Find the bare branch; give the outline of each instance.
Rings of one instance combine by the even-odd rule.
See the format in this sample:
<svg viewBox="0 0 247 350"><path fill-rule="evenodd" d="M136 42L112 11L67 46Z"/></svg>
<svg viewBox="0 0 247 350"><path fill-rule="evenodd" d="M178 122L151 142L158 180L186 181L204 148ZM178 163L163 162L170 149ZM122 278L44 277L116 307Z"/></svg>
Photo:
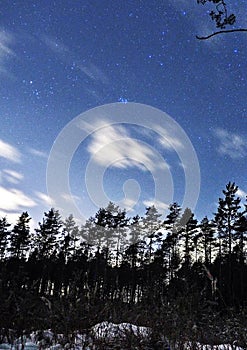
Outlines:
<svg viewBox="0 0 247 350"><path fill-rule="evenodd" d="M224 33L241 32L247 32L247 28L241 28L239 29L223 30L218 31L211 34L207 36L201 36L203 37L196 35L196 37L197 39L202 40L206 40L216 35Z"/></svg>

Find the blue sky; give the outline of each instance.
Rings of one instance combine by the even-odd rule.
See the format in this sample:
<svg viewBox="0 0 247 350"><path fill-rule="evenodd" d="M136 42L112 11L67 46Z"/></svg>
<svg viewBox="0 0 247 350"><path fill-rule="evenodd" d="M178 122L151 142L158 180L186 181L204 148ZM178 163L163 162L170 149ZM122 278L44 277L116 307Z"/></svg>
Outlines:
<svg viewBox="0 0 247 350"><path fill-rule="evenodd" d="M196 35L210 34L215 28L209 17L210 6L200 6L194 1L94 1L72 2L60 0L46 4L41 1L7 1L1 4L0 37L0 116L1 120L0 139L0 216L7 215L10 221L26 209L35 220L40 220L44 211L54 204L54 198L49 198L46 182L46 173L48 157L62 130L79 115L94 108L115 103L129 104L136 103L153 107L170 116L185 133L192 144L198 159L200 170L200 193L195 212L200 219L203 215L213 216L218 198L227 182L234 181L240 186L239 196L245 197L247 190L246 176L247 132L246 76L247 38L246 33L219 35L207 41L196 40ZM163 213L170 199L182 204L186 183L183 165L177 153L181 140L176 133L169 133L170 148L166 147L155 130L143 128L142 116L137 117L139 126L123 123L112 123L102 128L100 123L107 119L102 116L88 124L89 136L81 142L73 155L69 169L70 198L64 193L68 203L72 198L85 218L94 214L100 205L95 198L98 189L103 188L108 199L123 203L124 197L123 184L128 193L124 201L131 215L137 212L143 214L145 206L154 201ZM236 26L246 27L247 1L229 1L230 8L237 16ZM164 176L167 187L161 197L155 198L154 173L162 165L162 158L167 167L160 176ZM87 164L93 164L93 172L86 181ZM104 170L103 179L98 176ZM59 184L61 174L56 175ZM87 193L90 188L96 193ZM61 203L55 203L58 208Z"/></svg>

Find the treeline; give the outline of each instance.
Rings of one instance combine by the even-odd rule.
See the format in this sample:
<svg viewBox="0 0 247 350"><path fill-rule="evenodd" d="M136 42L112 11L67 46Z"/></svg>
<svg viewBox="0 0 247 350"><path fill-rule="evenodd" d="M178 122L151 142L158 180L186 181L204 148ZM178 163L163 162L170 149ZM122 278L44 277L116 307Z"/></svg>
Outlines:
<svg viewBox="0 0 247 350"><path fill-rule="evenodd" d="M77 329L86 328L103 320L118 322L127 321L149 326L154 324L166 326L170 333L193 328L193 332L202 332L211 319L215 321L230 311L243 315L247 308L247 264L246 257L247 221L247 203L242 203L237 195L238 187L233 183L228 183L218 203L217 211L212 219L204 218L199 222L189 208L183 212L177 202L170 205L168 214L164 221L154 206L147 208L144 216L128 217L125 210L110 202L106 208L100 208L94 216L89 218L82 227L78 227L72 215L63 221L58 211L53 209L46 213L36 229L31 233L29 225L31 218L27 212L23 212L12 229L6 218L0 219L0 328L13 328L18 330L51 328L64 333Z"/></svg>

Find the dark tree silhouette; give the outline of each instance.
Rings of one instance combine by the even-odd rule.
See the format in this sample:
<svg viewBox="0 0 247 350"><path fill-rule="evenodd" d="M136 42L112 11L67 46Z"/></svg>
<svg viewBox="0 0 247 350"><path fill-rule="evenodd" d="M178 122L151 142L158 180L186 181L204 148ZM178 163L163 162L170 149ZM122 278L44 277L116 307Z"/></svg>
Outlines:
<svg viewBox="0 0 247 350"><path fill-rule="evenodd" d="M66 261L68 261L70 257L74 256L76 252L76 245L79 240L79 228L76 224L75 220L72 214L67 218L66 218L63 224L62 236L60 242L60 252L65 260Z"/></svg>
<svg viewBox="0 0 247 350"><path fill-rule="evenodd" d="M6 257L5 256L7 249L8 237L10 233L9 228L12 225L8 223L6 217L2 217L4 218L0 219L0 260L2 260Z"/></svg>
<svg viewBox="0 0 247 350"><path fill-rule="evenodd" d="M199 226L200 228L200 242L202 246L203 256L204 254L203 260L206 265L210 265L212 261L213 253L215 245L215 226L214 222L208 220L207 216L202 219L202 220Z"/></svg>
<svg viewBox="0 0 247 350"><path fill-rule="evenodd" d="M194 239L197 234L197 221L198 220L194 219L194 215L189 208L186 208L179 222L180 228L180 235L181 239L183 242L183 253L184 253L183 257L185 265L189 265L191 262L191 252L193 252L195 248L194 241Z"/></svg>
<svg viewBox="0 0 247 350"><path fill-rule="evenodd" d="M173 203L173 204L169 206L169 213L166 218L163 224L166 234L166 236L163 242L163 249L166 253L166 256L168 260L169 271L169 275L170 281L174 276L174 272L178 269L180 262L180 256L178 244L179 244L179 237L180 227L179 223L180 219L181 207L177 203Z"/></svg>
<svg viewBox="0 0 247 350"><path fill-rule="evenodd" d="M154 205L151 206L146 208L146 212L144 217L143 220L143 231L145 232L145 236L148 240L147 245L147 252L146 257L147 255L147 261L150 263L152 259L153 245L161 242L161 239L162 235L160 231L161 224L161 220L160 219L161 215L155 207Z"/></svg>
<svg viewBox="0 0 247 350"><path fill-rule="evenodd" d="M36 241L38 246L38 250L40 255L40 259L47 258L55 257L57 254L58 242L61 229L62 225L62 221L59 212L53 208L51 208L48 213L44 213L44 217L42 223L39 223L39 227L36 231Z"/></svg>
<svg viewBox="0 0 247 350"><path fill-rule="evenodd" d="M144 216L128 218L125 210L110 202L105 208L101 208L79 228L72 215L62 221L59 212L53 209L46 213L42 222L34 232L30 232L29 225L30 218L28 213L23 213L11 231L6 218L0 219L0 311L1 315L0 327L16 329L20 334L24 330L51 328L60 333L71 334L76 330L86 328L104 320L116 322L130 322L150 326L159 334L165 329L165 336L173 340L178 345L186 339L208 343L209 337L220 340L219 335L225 334L228 342L234 341L241 327L246 324L247 304L247 266L246 262L247 216L246 202L243 206L238 197L238 187L233 183L228 183L219 202L218 209L213 221L205 217L199 223L189 208L181 215L181 208L176 202L170 205L168 214L163 223L155 206L148 207ZM243 331L242 344L247 344L246 331ZM227 324L233 320L234 326Z"/></svg>
<svg viewBox="0 0 247 350"><path fill-rule="evenodd" d="M226 186L226 190L223 190L224 198L219 198L219 201L217 213L215 215L215 222L217 226L220 242L221 240L221 254L231 257L233 249L233 244L237 237L236 235L238 222L241 215L239 209L241 208L240 203L240 198L236 195L238 190L238 186L233 183L229 182Z"/></svg>
<svg viewBox="0 0 247 350"><path fill-rule="evenodd" d="M224 273L224 279L225 280L221 279L223 288L223 283L225 283L224 288L228 288L228 300L231 301L233 297L233 249L237 238L237 234L239 219L241 215L240 210L240 199L237 195L238 187L233 183L229 182L226 186L226 190L223 190L224 198L219 198L219 201L217 213L215 215L215 222L217 227L219 242L219 257L221 261L219 265L219 273L222 274L222 268L226 269L227 273ZM224 265L221 264L224 262Z"/></svg>
<svg viewBox="0 0 247 350"><path fill-rule="evenodd" d="M25 258L30 246L30 231L29 222L31 219L29 216L27 212L23 212L21 216L19 218L17 222L17 223L12 230L9 241L10 245L9 247L9 251L12 257L19 259L23 259Z"/></svg>

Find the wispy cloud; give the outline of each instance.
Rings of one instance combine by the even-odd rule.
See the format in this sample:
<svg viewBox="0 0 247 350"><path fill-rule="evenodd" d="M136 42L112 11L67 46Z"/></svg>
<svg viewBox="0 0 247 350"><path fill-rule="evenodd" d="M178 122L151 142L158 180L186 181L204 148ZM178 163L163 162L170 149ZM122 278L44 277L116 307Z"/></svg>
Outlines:
<svg viewBox="0 0 247 350"><path fill-rule="evenodd" d="M8 160L16 163L20 163L21 159L21 155L18 149L6 142L0 139L0 157L4 158Z"/></svg>
<svg viewBox="0 0 247 350"><path fill-rule="evenodd" d="M36 202L28 196L21 191L15 188L6 188L2 186L0 186L0 210L6 212L15 212L36 206Z"/></svg>
<svg viewBox="0 0 247 350"><path fill-rule="evenodd" d="M87 62L87 61L82 59L76 55L73 51L62 42L50 36L44 35L41 38L41 39L47 47L57 55L64 63L69 64L75 69L79 70L92 80L99 81L104 84L108 84L109 80L105 73L95 65L91 62Z"/></svg>
<svg viewBox="0 0 247 350"><path fill-rule="evenodd" d="M232 132L226 131L228 130L218 128L215 132L215 135L218 140L219 144L218 145L218 152L222 155L226 155L233 159L237 159L245 157L247 154L247 143L246 138L242 137L242 136Z"/></svg>
<svg viewBox="0 0 247 350"><path fill-rule="evenodd" d="M60 208L59 203L60 205L59 201L60 199L63 204L65 203L71 205L69 204L74 204L75 202L79 202L83 199L82 198L76 195L74 195L71 193L60 193L59 198L55 198L55 200L50 196L45 193L37 191L34 192L34 193L36 197L35 199L37 203L43 206L50 207L54 207L62 213L64 214L64 208L62 205ZM70 215L71 213L76 214L71 211L70 213L66 213L65 215Z"/></svg>
<svg viewBox="0 0 247 350"><path fill-rule="evenodd" d="M183 144L179 138L179 137L176 136L177 130L167 130L163 127L158 125L157 124L155 130L156 130L163 136L159 136L158 139L159 144L164 148L170 150L176 150L184 148Z"/></svg>
<svg viewBox="0 0 247 350"><path fill-rule="evenodd" d="M153 139L153 137L156 137L156 139L159 144L163 148L167 150L176 150L184 148L184 146L177 134L177 130L174 128L172 129L170 124L169 126L169 130L164 127L160 125L154 125L152 130L148 128L141 128L138 126L132 126L132 129L134 129L136 133L140 134L141 136Z"/></svg>
<svg viewBox="0 0 247 350"><path fill-rule="evenodd" d="M4 169L1 174L2 179L4 179L8 181L9 183L14 184L18 184L24 178L23 174L14 170L10 169Z"/></svg>
<svg viewBox="0 0 247 350"><path fill-rule="evenodd" d="M246 192L243 190L239 188L237 192L236 191L237 197L238 195L241 199L245 199L247 196L247 192Z"/></svg>
<svg viewBox="0 0 247 350"><path fill-rule="evenodd" d="M152 199L143 201L143 204L147 207L151 207L153 204L157 210L162 213L164 211L168 209L169 208L169 204L163 202L156 199L157 200L150 200Z"/></svg>
<svg viewBox="0 0 247 350"><path fill-rule="evenodd" d="M74 195L73 195L70 193L62 193L61 195L61 199L62 197L65 201L70 202L77 201L81 200L81 197Z"/></svg>
<svg viewBox="0 0 247 350"><path fill-rule="evenodd" d="M10 76L11 76L10 71L9 73L6 67L6 64L10 56L14 56L14 52L13 51L10 47L11 43L13 42L13 38L11 34L3 30L0 30L0 73Z"/></svg>
<svg viewBox="0 0 247 350"><path fill-rule="evenodd" d="M134 208L133 208L136 204L136 199L128 198L126 198L122 201L121 206L123 208L127 210L125 211L134 212Z"/></svg>
<svg viewBox="0 0 247 350"><path fill-rule="evenodd" d="M30 154L31 154L38 157L47 159L48 158L48 154L43 151L32 148L29 148L28 150Z"/></svg>
<svg viewBox="0 0 247 350"><path fill-rule="evenodd" d="M38 203L49 207L51 207L55 204L54 203L51 197L50 198L47 194L37 191L35 191L35 194L37 198Z"/></svg>
<svg viewBox="0 0 247 350"><path fill-rule="evenodd" d="M144 170L153 171L159 169L168 170L168 165L163 158L161 162L161 157L155 149L143 142L135 139L131 137L123 126L115 125L109 125L109 126L100 128L101 123L99 123L97 131L91 135L92 139L88 147L88 151L95 162L102 166L107 166L111 165L112 167L121 168L135 167ZM105 125L104 121L101 125Z"/></svg>

